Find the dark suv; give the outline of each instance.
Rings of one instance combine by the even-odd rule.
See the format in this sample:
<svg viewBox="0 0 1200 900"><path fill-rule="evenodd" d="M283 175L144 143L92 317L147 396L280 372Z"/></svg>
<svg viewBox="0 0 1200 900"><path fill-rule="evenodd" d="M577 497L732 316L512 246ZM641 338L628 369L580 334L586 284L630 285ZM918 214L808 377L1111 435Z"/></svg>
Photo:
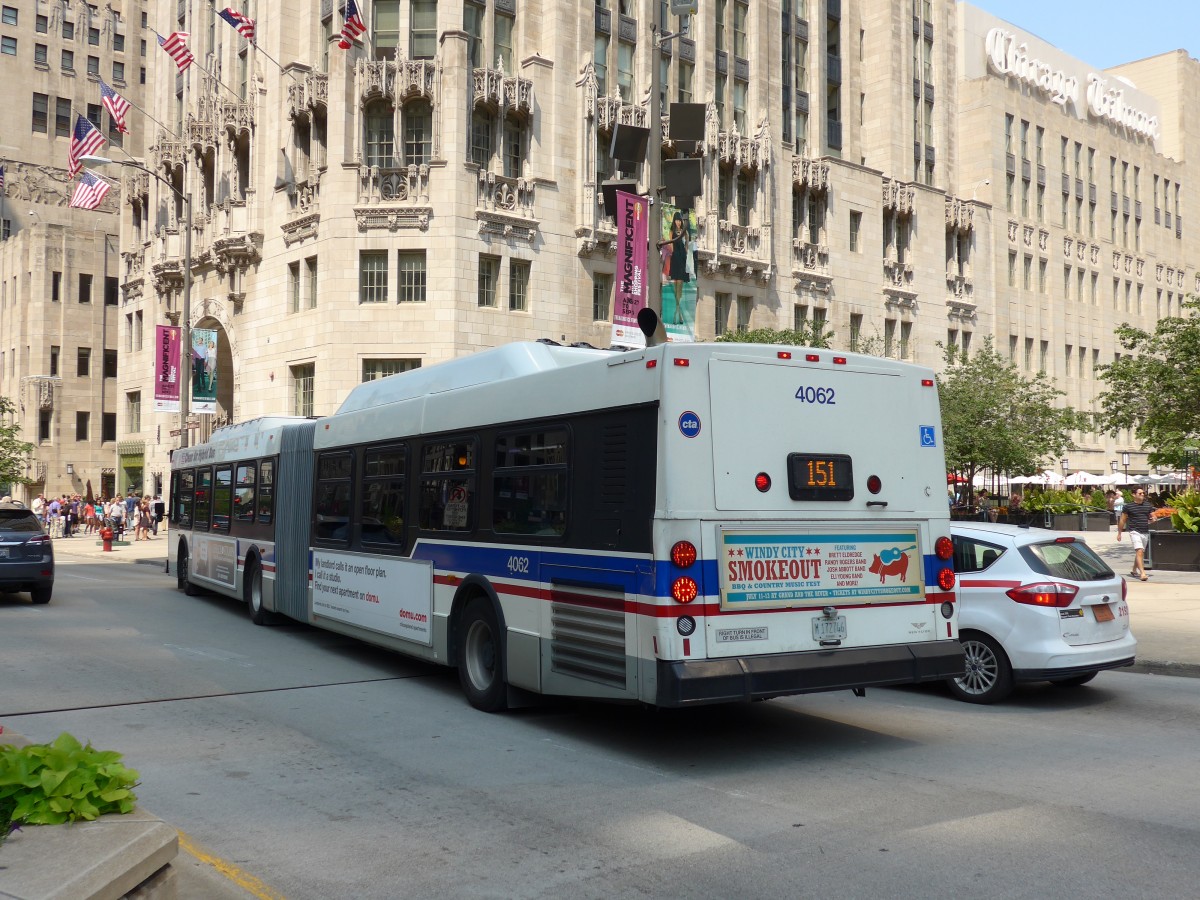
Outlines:
<svg viewBox="0 0 1200 900"><path fill-rule="evenodd" d="M29 591L33 604L47 604L51 599L54 580L54 558L52 541L30 509L16 501L0 502L0 592Z"/></svg>

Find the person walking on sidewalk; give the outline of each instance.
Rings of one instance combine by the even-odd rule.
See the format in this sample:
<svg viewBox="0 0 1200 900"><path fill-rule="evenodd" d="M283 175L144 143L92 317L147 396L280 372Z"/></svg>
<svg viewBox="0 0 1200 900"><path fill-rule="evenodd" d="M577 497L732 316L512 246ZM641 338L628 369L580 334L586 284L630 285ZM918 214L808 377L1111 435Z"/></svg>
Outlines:
<svg viewBox="0 0 1200 900"><path fill-rule="evenodd" d="M1144 555L1149 543L1149 529L1150 517L1154 510L1153 505L1147 502L1144 488L1138 487L1133 493L1133 502L1125 504L1118 520L1117 533L1117 541L1121 541L1122 531L1129 531L1131 543L1135 551L1134 567L1131 575L1143 581L1149 580L1144 565Z"/></svg>

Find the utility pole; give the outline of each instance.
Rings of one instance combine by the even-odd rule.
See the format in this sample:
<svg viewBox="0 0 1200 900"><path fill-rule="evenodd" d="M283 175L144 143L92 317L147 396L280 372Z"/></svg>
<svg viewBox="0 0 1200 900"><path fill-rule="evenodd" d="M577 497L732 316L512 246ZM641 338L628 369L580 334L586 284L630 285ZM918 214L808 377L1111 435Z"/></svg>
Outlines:
<svg viewBox="0 0 1200 900"><path fill-rule="evenodd" d="M661 236L661 212L658 206L660 202L662 139L662 110L660 101L661 81L661 44L663 23L659 22L661 6L656 0L651 3L651 35L652 39L649 119L649 131L647 169L647 192L649 199L648 247L647 270L656 273L660 271L657 243ZM656 314L658 319L652 336L647 334L648 343L655 345L667 343L667 337L663 323L662 279L655 276L656 290L647 297L647 304Z"/></svg>

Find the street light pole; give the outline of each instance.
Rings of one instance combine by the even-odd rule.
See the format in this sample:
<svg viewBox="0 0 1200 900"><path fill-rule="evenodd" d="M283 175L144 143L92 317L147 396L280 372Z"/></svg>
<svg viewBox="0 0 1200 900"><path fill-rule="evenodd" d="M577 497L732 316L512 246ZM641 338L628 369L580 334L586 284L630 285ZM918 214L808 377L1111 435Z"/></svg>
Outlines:
<svg viewBox="0 0 1200 900"><path fill-rule="evenodd" d="M190 331L191 296L192 284L192 197L190 191L182 192L167 180L146 166L131 160L115 160L99 156L87 155L80 158L83 168L92 169L113 165L137 169L156 179L184 202L185 219L183 289L180 332L180 413L181 417L180 448L189 447L190 381L192 362L192 353Z"/></svg>
<svg viewBox="0 0 1200 900"><path fill-rule="evenodd" d="M1129 475L1128 471L1130 462L1130 453L1124 450L1121 454L1122 462L1124 469L1126 484L1129 480Z"/></svg>

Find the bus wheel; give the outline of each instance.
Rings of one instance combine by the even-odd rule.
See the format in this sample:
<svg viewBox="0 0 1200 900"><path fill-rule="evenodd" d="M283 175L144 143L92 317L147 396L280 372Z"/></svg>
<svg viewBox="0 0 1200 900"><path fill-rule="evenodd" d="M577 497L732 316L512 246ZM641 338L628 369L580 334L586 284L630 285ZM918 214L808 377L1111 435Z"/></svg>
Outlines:
<svg viewBox="0 0 1200 900"><path fill-rule="evenodd" d="M245 597L251 621L257 625L263 625L267 623L270 615L263 609L262 584L262 570L259 562L255 559L250 565L245 576Z"/></svg>
<svg viewBox="0 0 1200 900"><path fill-rule="evenodd" d="M477 597L468 603L461 621L458 655L458 670L461 686L470 704L481 711L492 712L503 710L507 704L507 692L503 677L503 653L500 631L492 605L486 598Z"/></svg>
<svg viewBox="0 0 1200 900"><path fill-rule="evenodd" d="M189 559L188 552L185 545L181 544L177 559L177 586L181 590L188 596L196 596L199 592L197 588L189 581Z"/></svg>

